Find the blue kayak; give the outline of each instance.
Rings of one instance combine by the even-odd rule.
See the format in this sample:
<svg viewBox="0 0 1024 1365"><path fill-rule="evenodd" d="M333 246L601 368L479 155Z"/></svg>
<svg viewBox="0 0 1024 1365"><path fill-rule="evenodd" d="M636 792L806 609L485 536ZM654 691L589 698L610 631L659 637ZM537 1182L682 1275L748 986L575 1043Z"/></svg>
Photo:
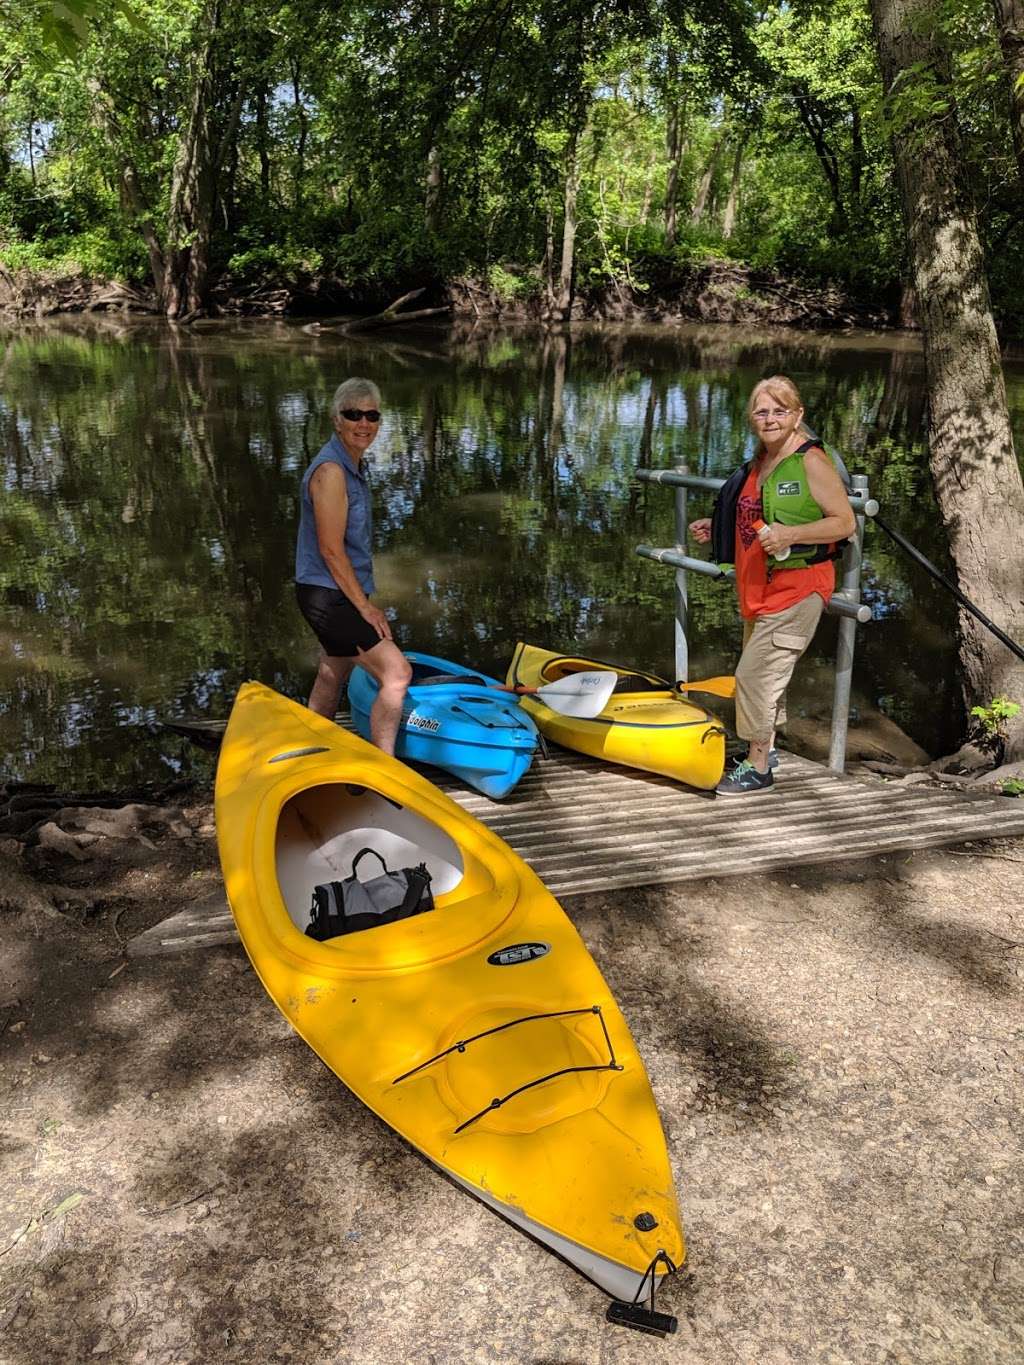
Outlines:
<svg viewBox="0 0 1024 1365"><path fill-rule="evenodd" d="M429 764L450 773L489 797L500 798L508 794L529 768L539 740L535 724L510 693L494 689L504 686L499 680L447 660L407 650L406 655L414 671L406 697L396 743L396 756L403 760ZM378 692L378 683L358 665L349 678L348 695L354 728L365 740L370 738L369 714Z"/></svg>

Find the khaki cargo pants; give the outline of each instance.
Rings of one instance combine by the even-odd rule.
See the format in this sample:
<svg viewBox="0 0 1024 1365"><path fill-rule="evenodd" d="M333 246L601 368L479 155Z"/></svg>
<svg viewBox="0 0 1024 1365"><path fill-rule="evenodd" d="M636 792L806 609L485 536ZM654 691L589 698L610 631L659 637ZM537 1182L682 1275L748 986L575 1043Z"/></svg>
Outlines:
<svg viewBox="0 0 1024 1365"><path fill-rule="evenodd" d="M811 642L825 605L821 595L815 593L783 611L744 622L744 649L735 671L736 687L736 730L739 737L750 742L768 742L775 731L786 723L786 690L797 663Z"/></svg>

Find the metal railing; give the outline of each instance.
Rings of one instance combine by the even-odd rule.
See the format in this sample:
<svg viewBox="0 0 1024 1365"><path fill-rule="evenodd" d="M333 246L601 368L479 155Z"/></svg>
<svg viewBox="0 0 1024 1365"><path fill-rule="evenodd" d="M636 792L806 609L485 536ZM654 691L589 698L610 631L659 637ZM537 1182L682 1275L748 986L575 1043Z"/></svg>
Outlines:
<svg viewBox="0 0 1024 1365"><path fill-rule="evenodd" d="M856 626L872 620L872 608L860 601L863 540L866 517L875 517L880 507L870 495L867 475L852 475L849 502L856 515L856 530L845 547L839 565L839 583L826 610L840 618L837 645L829 756L829 769L842 773L845 763ZM688 681L687 622L688 618L687 571L725 580L734 580L734 571L685 553L688 523L687 492L690 488L717 492L726 480L688 474L685 465L669 470L637 470L637 478L645 482L669 485L675 489L675 547L662 549L640 544L635 553L645 558L675 567L675 651L676 679Z"/></svg>

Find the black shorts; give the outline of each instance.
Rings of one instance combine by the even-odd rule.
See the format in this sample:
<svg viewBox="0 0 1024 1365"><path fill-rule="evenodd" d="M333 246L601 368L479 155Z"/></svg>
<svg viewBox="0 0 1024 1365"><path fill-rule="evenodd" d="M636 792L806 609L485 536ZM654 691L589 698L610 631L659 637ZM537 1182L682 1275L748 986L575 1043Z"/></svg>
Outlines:
<svg viewBox="0 0 1024 1365"><path fill-rule="evenodd" d="M353 657L376 646L382 641L377 632L362 616L347 597L339 590L298 582L294 585L299 609L314 632L326 654L333 657Z"/></svg>

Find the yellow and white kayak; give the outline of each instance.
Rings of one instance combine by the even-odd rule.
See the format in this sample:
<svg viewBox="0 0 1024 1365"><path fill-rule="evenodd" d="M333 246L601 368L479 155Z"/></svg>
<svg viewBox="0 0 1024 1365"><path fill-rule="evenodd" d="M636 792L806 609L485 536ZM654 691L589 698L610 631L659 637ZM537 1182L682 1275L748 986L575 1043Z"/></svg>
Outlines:
<svg viewBox="0 0 1024 1365"><path fill-rule="evenodd" d="M619 1300L641 1297L686 1255L665 1142L650 1085L628 1027L596 965L562 909L526 864L494 834L410 768L262 685L247 682L237 695L220 751L216 783L216 832L228 897L244 947L271 998L300 1035L370 1109L481 1200L542 1242ZM436 908L409 918L319 942L305 935L314 886L347 877L354 855L366 845L379 850L391 868L428 864Z"/></svg>
<svg viewBox="0 0 1024 1365"><path fill-rule="evenodd" d="M679 694L671 684L653 674L577 656L564 655L519 642L505 680L512 686L536 687L574 673L606 669L619 673L620 680L607 706L595 720L559 715L538 699L525 696L521 702L546 737L565 747L613 762L661 774L698 788L713 789L721 779L724 770L726 733L717 719Z"/></svg>

